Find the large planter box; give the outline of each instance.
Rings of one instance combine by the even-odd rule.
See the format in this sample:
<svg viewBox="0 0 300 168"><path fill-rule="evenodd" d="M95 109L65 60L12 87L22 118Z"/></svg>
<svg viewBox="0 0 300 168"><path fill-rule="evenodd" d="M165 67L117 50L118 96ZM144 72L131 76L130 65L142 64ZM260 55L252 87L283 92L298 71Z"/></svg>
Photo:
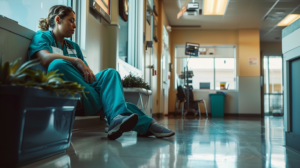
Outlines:
<svg viewBox="0 0 300 168"><path fill-rule="evenodd" d="M0 131L2 135L0 142L0 150L4 153L0 158L0 167L18 167L44 158L66 151L70 144L77 102L80 98L78 94L76 97L68 96L65 97L59 96L55 93L36 88L29 87L7 86L0 86L0 105L1 109L0 126Z"/></svg>
<svg viewBox="0 0 300 168"><path fill-rule="evenodd" d="M147 90L142 88L123 88L125 100L127 102L133 103L134 104L145 113L146 113L146 110L149 103L150 97L151 94L152 96L152 92L151 90ZM151 117L152 117L152 114L148 115Z"/></svg>

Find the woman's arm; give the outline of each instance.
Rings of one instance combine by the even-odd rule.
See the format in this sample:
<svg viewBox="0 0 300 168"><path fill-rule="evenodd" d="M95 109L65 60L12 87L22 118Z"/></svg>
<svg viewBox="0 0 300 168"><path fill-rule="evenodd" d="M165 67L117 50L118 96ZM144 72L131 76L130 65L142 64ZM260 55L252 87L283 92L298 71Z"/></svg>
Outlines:
<svg viewBox="0 0 300 168"><path fill-rule="evenodd" d="M35 57L36 56L40 61L42 65L42 66L47 67L48 67L51 62L56 59L63 59L69 61L72 65L77 66L75 65L79 63L77 62L81 60L79 58L71 57L67 57L59 54L55 54L48 52L50 51L45 50L41 50L37 52L33 55Z"/></svg>
<svg viewBox="0 0 300 168"><path fill-rule="evenodd" d="M46 50L41 50L37 52L33 55L35 56L39 59L43 67L48 67L51 62L56 59L63 59L68 61L80 71L81 71L84 77L86 82L94 83L93 82L93 78L94 78L96 82L96 78L92 72L91 71L89 67L85 65L85 64L81 59L73 57L68 57L58 54L53 54Z"/></svg>

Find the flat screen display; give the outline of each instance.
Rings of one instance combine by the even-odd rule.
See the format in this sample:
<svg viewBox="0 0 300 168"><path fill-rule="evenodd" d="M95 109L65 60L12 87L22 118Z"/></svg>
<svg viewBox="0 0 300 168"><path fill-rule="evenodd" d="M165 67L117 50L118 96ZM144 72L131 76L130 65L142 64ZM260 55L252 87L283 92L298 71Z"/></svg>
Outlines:
<svg viewBox="0 0 300 168"><path fill-rule="evenodd" d="M199 47L200 45L196 43L186 43L185 54L186 55L194 56L198 56L199 51Z"/></svg>
<svg viewBox="0 0 300 168"><path fill-rule="evenodd" d="M103 11L109 15L110 15L110 0L95 0L95 1L100 7Z"/></svg>

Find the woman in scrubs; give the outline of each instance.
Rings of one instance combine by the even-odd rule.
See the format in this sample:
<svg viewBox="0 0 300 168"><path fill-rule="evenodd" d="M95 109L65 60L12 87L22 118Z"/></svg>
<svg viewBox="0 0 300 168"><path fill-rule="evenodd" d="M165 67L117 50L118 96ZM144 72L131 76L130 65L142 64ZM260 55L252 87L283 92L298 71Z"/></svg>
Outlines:
<svg viewBox="0 0 300 168"><path fill-rule="evenodd" d="M29 52L30 59L37 58L40 60L42 66L49 71L58 70L58 73L65 74L61 77L67 81L73 81L78 83L85 87L87 99L83 97L83 104L85 115L93 115L103 108L104 113L109 123L108 136L109 139L116 139L120 137L123 132L127 132L133 130L142 135L148 136L153 135L157 137L166 137L173 136L175 133L161 125L153 119L144 114L142 111L133 104L125 102L123 94L123 89L121 79L119 73L114 69L106 69L100 72L95 75L89 67L83 56L79 46L72 41L65 39L73 35L76 27L75 20L75 12L69 7L60 5L56 5L49 9L48 17L40 20L39 27L41 30L36 33L30 45Z"/></svg>

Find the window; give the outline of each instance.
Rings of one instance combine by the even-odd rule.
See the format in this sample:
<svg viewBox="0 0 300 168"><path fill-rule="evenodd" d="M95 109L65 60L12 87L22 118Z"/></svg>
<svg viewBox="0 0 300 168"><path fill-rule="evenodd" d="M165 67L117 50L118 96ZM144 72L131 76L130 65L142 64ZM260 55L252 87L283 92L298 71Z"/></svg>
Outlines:
<svg viewBox="0 0 300 168"><path fill-rule="evenodd" d="M142 65L142 59L138 56L142 56L143 51L143 1L128 0L129 6L129 13L127 22L125 22L120 16L119 19L119 23L120 27L119 32L119 59L120 59L136 68L140 70L142 70L143 66Z"/></svg>
<svg viewBox="0 0 300 168"><path fill-rule="evenodd" d="M37 0L33 1L25 0L0 0L0 15L2 15L10 19L17 21L19 25L23 26L34 31L38 31L39 22L40 18L45 18L47 17L49 8L53 6L54 5L62 5L71 6L72 0Z"/></svg>
<svg viewBox="0 0 300 168"><path fill-rule="evenodd" d="M87 17L86 10L86 2L81 0L73 0L73 2L72 6L74 11L75 11L76 17L76 24L77 28L74 30L76 31L72 37L75 41L80 47L83 54L85 56L86 38L86 17Z"/></svg>
<svg viewBox="0 0 300 168"><path fill-rule="evenodd" d="M199 57L190 57L185 55L184 50L185 46L177 46L175 49L175 73L176 71L175 80L175 88L176 90L178 85L184 85L183 72L188 66L188 71L193 74L193 77L188 79L191 80L190 86L191 84L194 90L199 89L205 89L216 90L220 90L220 84L225 82L225 86L228 90L232 90L236 89L236 71L235 66L236 68L235 55L235 46L219 46L215 47L211 46L200 46L199 52Z"/></svg>

